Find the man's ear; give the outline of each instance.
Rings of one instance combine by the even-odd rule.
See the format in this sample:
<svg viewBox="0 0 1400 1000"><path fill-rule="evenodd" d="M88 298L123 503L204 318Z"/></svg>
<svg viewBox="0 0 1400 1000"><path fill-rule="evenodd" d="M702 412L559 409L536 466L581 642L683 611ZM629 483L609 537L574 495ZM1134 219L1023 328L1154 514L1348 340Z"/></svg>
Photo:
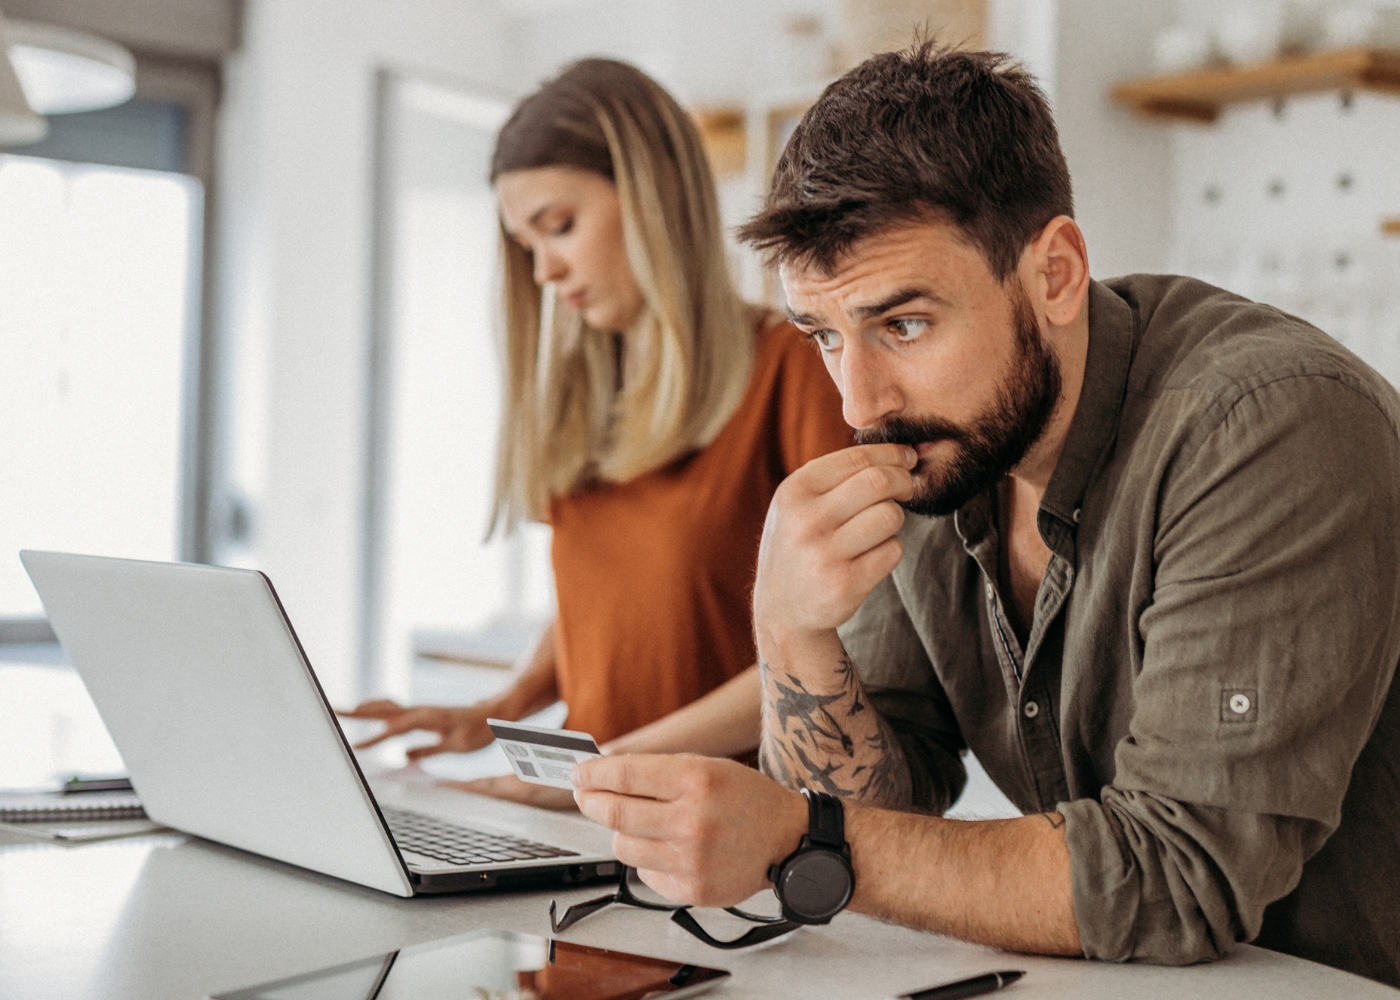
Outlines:
<svg viewBox="0 0 1400 1000"><path fill-rule="evenodd" d="M1033 296L1038 297L1046 319L1053 326L1065 327L1072 324L1082 315L1087 297L1090 279L1086 244L1082 232L1073 219L1067 216L1058 216L1049 222L1028 249L1028 261L1034 272L1030 279Z"/></svg>

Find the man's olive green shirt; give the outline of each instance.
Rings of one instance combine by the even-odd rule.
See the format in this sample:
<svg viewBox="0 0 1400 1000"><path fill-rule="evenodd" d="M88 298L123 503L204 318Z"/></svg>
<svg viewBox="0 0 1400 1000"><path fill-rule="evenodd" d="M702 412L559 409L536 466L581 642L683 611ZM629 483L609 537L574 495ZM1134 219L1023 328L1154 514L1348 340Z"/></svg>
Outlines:
<svg viewBox="0 0 1400 1000"><path fill-rule="evenodd" d="M1391 684L1400 650L1400 398L1387 382L1333 340L1299 320L1189 279L1135 275L1090 287L1086 378L1067 439L1038 511L1038 528L1051 553L1024 648L1009 621L999 586L995 498L984 493L951 517L907 519L904 559L840 632L876 706L899 734L913 778L917 806L942 812L966 782L958 751L970 748L996 783L1022 811L1063 813L1073 872L1073 901L1083 948L1089 958L1184 963L1216 958L1246 940L1400 985L1400 701Z"/></svg>

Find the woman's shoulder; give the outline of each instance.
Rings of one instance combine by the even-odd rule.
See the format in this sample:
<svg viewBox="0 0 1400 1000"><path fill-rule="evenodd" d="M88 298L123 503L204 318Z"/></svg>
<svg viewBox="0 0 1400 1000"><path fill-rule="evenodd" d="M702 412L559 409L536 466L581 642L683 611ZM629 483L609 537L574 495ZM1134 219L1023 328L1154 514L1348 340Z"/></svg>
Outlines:
<svg viewBox="0 0 1400 1000"><path fill-rule="evenodd" d="M818 371L825 377L825 373L819 352L806 335L774 309L756 309L754 364L755 372L766 371L773 375L784 374L784 369L802 375Z"/></svg>
<svg viewBox="0 0 1400 1000"><path fill-rule="evenodd" d="M801 331L775 312L768 310L757 325L754 373L754 396L763 400L764 419L772 423L771 433L778 434L786 471L793 471L812 458L851 444L851 432L842 418L842 403L840 395L817 346Z"/></svg>

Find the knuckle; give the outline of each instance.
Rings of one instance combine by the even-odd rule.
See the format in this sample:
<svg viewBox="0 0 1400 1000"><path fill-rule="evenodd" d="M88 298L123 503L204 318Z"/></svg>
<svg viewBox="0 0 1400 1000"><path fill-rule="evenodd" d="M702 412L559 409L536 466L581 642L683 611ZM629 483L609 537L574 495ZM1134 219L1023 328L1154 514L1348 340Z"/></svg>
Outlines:
<svg viewBox="0 0 1400 1000"><path fill-rule="evenodd" d="M912 478L907 469L896 466L883 466L881 470L884 474L886 493L890 496L902 496L908 494L912 489Z"/></svg>
<svg viewBox="0 0 1400 1000"><path fill-rule="evenodd" d="M701 762L693 771L691 782L693 791L702 798L712 797L718 790L717 776L714 768L705 763Z"/></svg>
<svg viewBox="0 0 1400 1000"><path fill-rule="evenodd" d="M896 532L903 526L905 519L905 511L897 503L887 502L881 505L880 512L883 524L891 533Z"/></svg>
<svg viewBox="0 0 1400 1000"><path fill-rule="evenodd" d="M636 782L635 765L628 755L611 758L616 761L614 782L613 783L618 791L624 794L631 794L634 790Z"/></svg>
<svg viewBox="0 0 1400 1000"><path fill-rule="evenodd" d="M691 857L698 853L715 833L717 825L713 819L705 813L693 811L679 821L677 832L680 840L690 846L686 857Z"/></svg>
<svg viewBox="0 0 1400 1000"><path fill-rule="evenodd" d="M630 853L630 840L624 835L620 833L614 833L612 849L615 857L624 864L633 864L635 860Z"/></svg>
<svg viewBox="0 0 1400 1000"><path fill-rule="evenodd" d="M708 870L707 859L702 853L694 849L689 849L678 852L674 860L674 868L673 875L693 889L702 883Z"/></svg>

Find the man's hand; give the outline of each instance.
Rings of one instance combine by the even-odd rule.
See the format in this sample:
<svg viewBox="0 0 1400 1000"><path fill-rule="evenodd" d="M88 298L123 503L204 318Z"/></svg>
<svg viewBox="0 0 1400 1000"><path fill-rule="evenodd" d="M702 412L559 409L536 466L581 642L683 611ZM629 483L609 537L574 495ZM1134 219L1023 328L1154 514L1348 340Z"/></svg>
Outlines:
<svg viewBox="0 0 1400 1000"><path fill-rule="evenodd" d="M872 709L835 629L850 618L876 585L898 565L904 551L897 535L905 516L897 502L913 495L912 469L919 459L914 449L900 444L855 446L811 461L782 482L770 506L762 535L755 588L754 613L764 701L760 758L764 770L789 788L810 787L841 797L894 808L909 808L912 785L903 753L892 730Z"/></svg>
<svg viewBox="0 0 1400 1000"><path fill-rule="evenodd" d="M621 862L636 868L645 883L674 902L705 906L733 906L770 885L767 869L793 852L808 829L808 806L800 794L785 789L759 773L733 761L689 755L621 755L585 761L574 768L575 796L584 815L615 831L614 852Z"/></svg>
<svg viewBox="0 0 1400 1000"><path fill-rule="evenodd" d="M760 546L753 610L760 639L832 630L850 618L875 585L898 565L903 547L897 536L905 514L895 501L909 499L914 491L910 471L919 460L915 450L904 445L880 444L852 447L817 458L786 478L778 487L767 514Z"/></svg>
<svg viewBox="0 0 1400 1000"><path fill-rule="evenodd" d="M894 922L1000 948L1049 954L1082 955L1073 903L1071 863L1060 814L1040 814L999 821L961 821L847 805L844 823L857 883L850 909ZM706 906L731 906L770 886L766 869L794 852L808 828L808 807L803 797L732 761L687 755L623 755L590 760L574 768L575 794L584 815L616 831L613 851L621 862L636 867L646 884L677 903Z"/></svg>
<svg viewBox="0 0 1400 1000"><path fill-rule="evenodd" d="M440 736L439 743L407 750L408 760L417 760L443 752L470 752L486 746L495 739L486 724L486 719L493 716L492 705L482 704L466 707L443 707L427 706L403 707L390 700L376 700L361 704L354 709L336 713L344 717L384 721L385 729L377 735L356 745L354 749L365 749L392 737L416 730L435 732Z"/></svg>

